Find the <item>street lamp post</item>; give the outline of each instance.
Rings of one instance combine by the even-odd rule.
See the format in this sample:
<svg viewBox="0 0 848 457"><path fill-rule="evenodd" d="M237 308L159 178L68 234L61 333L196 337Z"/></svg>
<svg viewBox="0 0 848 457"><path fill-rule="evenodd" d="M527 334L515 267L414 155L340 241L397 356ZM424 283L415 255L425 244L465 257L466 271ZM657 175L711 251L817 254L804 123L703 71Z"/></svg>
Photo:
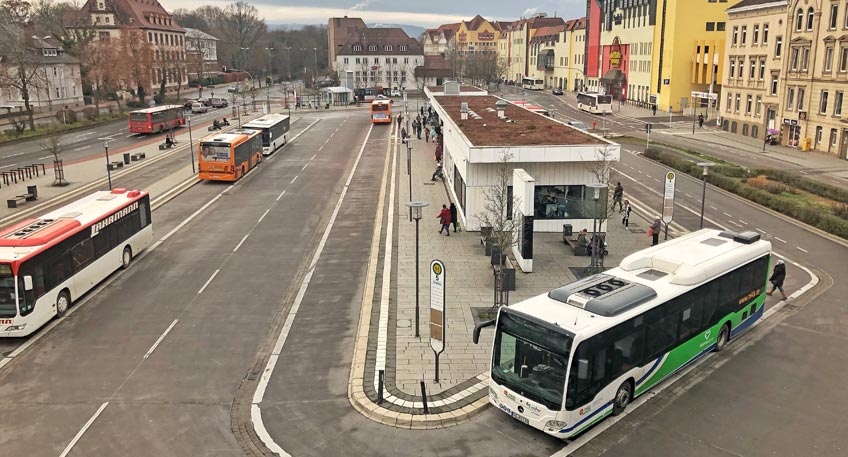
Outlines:
<svg viewBox="0 0 848 457"><path fill-rule="evenodd" d="M607 184L595 183L587 185L593 192L594 207L593 220L593 235L592 240L589 245L592 249L591 260L589 268L592 274L597 273L602 268L602 264L600 261L602 257L601 253L603 246L598 237L598 230L601 229L601 219L598 213L598 204L600 197L601 189L607 189Z"/></svg>
<svg viewBox="0 0 848 457"><path fill-rule="evenodd" d="M107 176L108 180L109 190L112 190L111 172L111 168L110 164L108 151L109 149L108 141L105 141L104 144L106 161L107 169Z"/></svg>
<svg viewBox="0 0 848 457"><path fill-rule="evenodd" d="M419 311L419 280L420 282L419 273L419 223L422 216L422 208L429 206L429 202L421 201L410 201L405 204L412 209L413 214L416 224L415 249L415 337L420 337Z"/></svg>
<svg viewBox="0 0 848 457"><path fill-rule="evenodd" d="M703 169L702 173L703 181L702 200L700 218L700 224L699 228L703 229L703 223L705 207L705 197L706 187L708 172L709 167L713 166L715 163L707 162L703 162L696 164Z"/></svg>
<svg viewBox="0 0 848 457"><path fill-rule="evenodd" d="M409 198L411 202L413 197L412 195L411 168L411 159L412 139L410 135L406 140L407 156L407 170L409 186ZM410 207L409 216L409 221L412 222L413 211L412 207Z"/></svg>
<svg viewBox="0 0 848 457"><path fill-rule="evenodd" d="M272 47L266 47L265 50L268 51L268 76L269 80L265 82L269 84L267 84L266 100L267 106L267 112L270 113L271 111L270 98L271 82L273 82L272 70L271 59L271 52L275 49Z"/></svg>
<svg viewBox="0 0 848 457"><path fill-rule="evenodd" d="M192 167L192 171L194 175L196 172L195 164L194 160L193 143L192 133L191 120L191 116L186 116L186 119L188 124L190 140L190 150L189 148Z"/></svg>
<svg viewBox="0 0 848 457"><path fill-rule="evenodd" d="M242 52L243 58L243 62L242 69L245 70L246 70L247 65L246 64L246 51L250 49L249 47L240 47L240 49Z"/></svg>
<svg viewBox="0 0 848 457"><path fill-rule="evenodd" d="M317 73L318 69L317 64L317 54L318 50L317 47L313 48L314 54L314 61L313 82L313 87L315 86L315 82L317 79Z"/></svg>

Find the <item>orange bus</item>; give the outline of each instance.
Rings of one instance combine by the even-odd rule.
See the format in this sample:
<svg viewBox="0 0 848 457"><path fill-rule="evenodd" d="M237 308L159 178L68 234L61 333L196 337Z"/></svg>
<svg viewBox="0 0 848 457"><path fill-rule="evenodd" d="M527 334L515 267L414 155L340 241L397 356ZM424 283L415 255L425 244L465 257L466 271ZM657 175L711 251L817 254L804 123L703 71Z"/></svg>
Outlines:
<svg viewBox="0 0 848 457"><path fill-rule="evenodd" d="M371 122L376 124L379 123L387 123L391 124L392 120L391 107L391 100L385 99L379 99L372 102L370 111L371 115Z"/></svg>
<svg viewBox="0 0 848 457"><path fill-rule="evenodd" d="M244 129L236 129L225 133L220 133L208 136L201 141L198 147L198 153L199 179L227 181L236 181L261 162L263 150L262 139L262 132L258 130Z"/></svg>
<svg viewBox="0 0 848 457"><path fill-rule="evenodd" d="M128 126L129 131L133 133L160 133L164 131L179 127L185 124L184 108L180 105L162 105L164 106L155 107L133 111L129 113Z"/></svg>

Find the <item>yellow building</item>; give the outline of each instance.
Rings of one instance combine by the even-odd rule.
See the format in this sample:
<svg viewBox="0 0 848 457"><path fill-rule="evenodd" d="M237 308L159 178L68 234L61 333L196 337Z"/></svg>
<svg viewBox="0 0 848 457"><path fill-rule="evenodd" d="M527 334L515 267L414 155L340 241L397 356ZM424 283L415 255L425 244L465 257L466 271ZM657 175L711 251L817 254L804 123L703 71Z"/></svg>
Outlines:
<svg viewBox="0 0 848 457"><path fill-rule="evenodd" d="M717 85L722 81L723 56L728 3L724 2L684 0L664 0L659 8L654 1L656 10L650 58L651 64L650 92L659 110L680 112L692 103L693 93L712 93L714 98L719 91Z"/></svg>
<svg viewBox="0 0 848 457"><path fill-rule="evenodd" d="M581 91L585 84L585 76L583 69L585 52L586 28L586 17L568 20L564 25L560 40L555 47L556 63L554 71L555 86L565 91Z"/></svg>
<svg viewBox="0 0 848 457"><path fill-rule="evenodd" d="M502 38L506 48L504 53L501 53L499 57L503 58L505 54L507 65L507 79L516 81L519 85L523 77L531 74L530 43L538 28L560 26L564 24L564 19L556 17L549 18L542 13L532 17L515 21L503 27L506 31L506 36Z"/></svg>
<svg viewBox="0 0 848 457"><path fill-rule="evenodd" d="M455 42L454 49L461 54L497 53L498 24L490 22L478 15L470 21L464 21L460 23L457 31L453 38Z"/></svg>
<svg viewBox="0 0 848 457"><path fill-rule="evenodd" d="M626 3L605 2L601 7L604 19L600 28L600 51L599 70L601 92L611 94L615 100L625 101L642 106L648 106L650 99L650 90L652 78L652 57L655 28L655 20L648 0L639 0Z"/></svg>

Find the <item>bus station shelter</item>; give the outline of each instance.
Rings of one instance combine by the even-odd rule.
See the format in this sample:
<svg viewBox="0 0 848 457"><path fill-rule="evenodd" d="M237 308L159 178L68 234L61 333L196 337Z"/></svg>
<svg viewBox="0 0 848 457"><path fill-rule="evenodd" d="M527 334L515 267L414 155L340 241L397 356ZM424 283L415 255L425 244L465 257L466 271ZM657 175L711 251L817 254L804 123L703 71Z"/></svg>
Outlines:
<svg viewBox="0 0 848 457"><path fill-rule="evenodd" d="M328 87L319 89L320 95L320 104L329 104L335 106L345 106L350 104L353 100L353 90L343 87Z"/></svg>

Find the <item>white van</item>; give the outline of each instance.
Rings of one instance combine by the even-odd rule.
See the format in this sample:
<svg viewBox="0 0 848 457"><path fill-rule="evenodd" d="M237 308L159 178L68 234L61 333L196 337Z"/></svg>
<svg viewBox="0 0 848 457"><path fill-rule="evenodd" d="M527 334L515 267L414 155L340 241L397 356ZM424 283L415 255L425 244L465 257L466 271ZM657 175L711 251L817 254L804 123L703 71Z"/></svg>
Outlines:
<svg viewBox="0 0 848 457"><path fill-rule="evenodd" d="M191 108L192 113L207 113L208 111L208 107L204 104L202 102L194 101Z"/></svg>

